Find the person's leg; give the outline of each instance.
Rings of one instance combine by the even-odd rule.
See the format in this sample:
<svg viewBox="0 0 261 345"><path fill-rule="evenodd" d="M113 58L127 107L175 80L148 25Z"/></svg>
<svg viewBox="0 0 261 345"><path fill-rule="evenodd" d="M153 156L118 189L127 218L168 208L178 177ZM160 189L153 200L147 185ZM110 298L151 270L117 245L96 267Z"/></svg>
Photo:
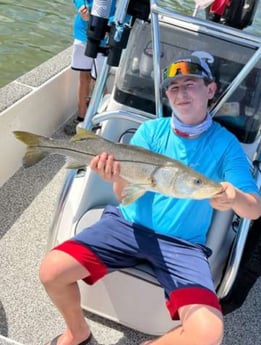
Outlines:
<svg viewBox="0 0 261 345"><path fill-rule="evenodd" d="M71 256L64 252L57 250L53 250L46 256L41 265L40 270L40 279L46 290L48 295L63 317L67 326L66 330L58 340L57 345L63 344L64 345L78 345L90 335L90 331L83 314L80 303L80 295L78 286L76 281L87 277L89 273L84 266L83 266Z"/></svg>
<svg viewBox="0 0 261 345"><path fill-rule="evenodd" d="M88 102L90 95L91 95L92 87L93 82L89 72L85 71L80 71L78 86L78 111L79 109L78 119L79 121L83 121L87 110Z"/></svg>
<svg viewBox="0 0 261 345"><path fill-rule="evenodd" d="M76 127L79 123L83 121L86 113L90 95L92 88L92 79L90 75L93 63L93 59L89 57L85 56L85 49L86 43L78 40L74 40L73 45L72 57L71 64L71 69L79 73L77 91L78 113L77 117L71 122L66 124L64 128L64 132L69 135L74 135L76 132Z"/></svg>
<svg viewBox="0 0 261 345"><path fill-rule="evenodd" d="M215 290L207 257L210 253L209 249L203 246L195 245L189 242L175 238L169 238L159 235L158 236L159 251L153 248L155 272L159 281L165 290L166 299L166 305L173 320L180 319L181 325L155 340L148 342L143 342L142 345L154 344L157 345L220 345L223 335L223 318L220 305Z"/></svg>
<svg viewBox="0 0 261 345"><path fill-rule="evenodd" d="M79 71L79 76L77 93L78 103L78 111L79 109L78 119L84 119L86 112L87 107L86 103L91 94L92 88L92 79L90 75L93 63L93 59L85 55L85 49L86 43L75 39L73 46L72 59L71 64L71 68L76 71Z"/></svg>
<svg viewBox="0 0 261 345"><path fill-rule="evenodd" d="M211 345L220 345L223 337L223 318L221 312L215 308L205 305L188 305L180 308L179 313L181 321L181 325L155 340L151 341L145 341L140 345Z"/></svg>
<svg viewBox="0 0 261 345"><path fill-rule="evenodd" d="M58 338L57 345L78 345L90 336L90 331L81 308L79 289L77 283L78 280L82 280L88 284L93 284L104 276L109 272L119 268L133 266L137 263L136 254L138 249L136 245L135 236L132 230L132 223L124 222L117 208L111 206L106 208L101 219L93 225L77 234L74 239L63 242L46 255L42 262L39 273L40 279L45 288L48 295L59 311L64 319L67 327L63 335Z"/></svg>

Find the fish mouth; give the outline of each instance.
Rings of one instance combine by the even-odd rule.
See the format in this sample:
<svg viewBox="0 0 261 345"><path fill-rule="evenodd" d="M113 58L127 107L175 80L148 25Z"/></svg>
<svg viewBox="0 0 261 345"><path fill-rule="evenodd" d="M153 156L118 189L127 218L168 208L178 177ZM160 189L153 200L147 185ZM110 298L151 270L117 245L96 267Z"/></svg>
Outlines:
<svg viewBox="0 0 261 345"><path fill-rule="evenodd" d="M192 194L192 196L198 199L210 199L214 197L222 194L224 190L223 189L221 185L220 189L215 188L213 189L211 188L207 190L201 192L197 191L194 191L196 192Z"/></svg>
<svg viewBox="0 0 261 345"><path fill-rule="evenodd" d="M213 193L212 197L217 197L222 195L224 191L224 189L222 186L221 189L218 191L214 193Z"/></svg>

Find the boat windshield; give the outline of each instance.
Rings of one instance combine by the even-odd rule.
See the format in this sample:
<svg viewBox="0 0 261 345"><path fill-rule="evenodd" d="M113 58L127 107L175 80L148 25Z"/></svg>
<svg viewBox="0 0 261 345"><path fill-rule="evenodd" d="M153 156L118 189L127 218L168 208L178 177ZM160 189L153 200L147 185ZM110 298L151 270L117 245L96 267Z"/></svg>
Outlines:
<svg viewBox="0 0 261 345"><path fill-rule="evenodd" d="M209 52L214 58L210 65L218 87L218 92L213 102L215 103L255 52L255 47L246 44L242 39L242 44L227 40L221 37L210 37L207 32L196 31L173 25L170 20L160 19L160 64L161 70L168 65L175 59L188 55L193 52ZM117 74L114 96L116 101L126 106L138 109L144 113L156 114L155 105L155 95L153 75L153 52L151 36L151 24L140 21L136 21L131 33L128 46L123 55ZM231 131L244 143L252 143L260 132L261 116L261 63L259 62L241 83L215 115L215 119L221 123ZM162 93L163 116L170 116L171 112L163 92Z"/></svg>

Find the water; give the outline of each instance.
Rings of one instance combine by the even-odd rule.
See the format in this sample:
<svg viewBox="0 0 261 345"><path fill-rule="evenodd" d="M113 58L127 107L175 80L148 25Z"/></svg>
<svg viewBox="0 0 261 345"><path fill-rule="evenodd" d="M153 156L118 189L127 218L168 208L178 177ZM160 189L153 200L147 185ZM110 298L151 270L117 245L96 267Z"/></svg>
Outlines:
<svg viewBox="0 0 261 345"><path fill-rule="evenodd" d="M64 49L70 45L72 41L72 25L74 13L72 1L68 0L55 0L51 1L33 0L23 0L14 2L9 0L0 0L0 87L15 79Z"/></svg>
<svg viewBox="0 0 261 345"><path fill-rule="evenodd" d="M21 0L18 2L12 2L9 0L0 0L0 87L1 87L40 64L72 44L72 28L74 13L75 13L72 1L68 0L53 0L52 2L39 0ZM161 0L172 5L176 10L189 14L193 13L194 5L194 0L175 0ZM260 1L253 25L245 30L261 36L261 3ZM200 16L204 15L204 11L200 11Z"/></svg>

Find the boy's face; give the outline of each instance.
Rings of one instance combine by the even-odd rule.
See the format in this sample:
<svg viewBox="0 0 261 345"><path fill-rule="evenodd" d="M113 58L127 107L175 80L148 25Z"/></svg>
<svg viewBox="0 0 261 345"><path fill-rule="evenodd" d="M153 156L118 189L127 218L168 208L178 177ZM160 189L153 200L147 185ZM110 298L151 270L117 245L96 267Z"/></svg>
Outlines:
<svg viewBox="0 0 261 345"><path fill-rule="evenodd" d="M216 90L216 84L213 82L207 85L204 82L203 78L184 76L175 79L169 86L166 91L167 96L170 104L176 116L183 122L187 124L197 124L203 121L206 115L208 103L208 101L214 97Z"/></svg>

